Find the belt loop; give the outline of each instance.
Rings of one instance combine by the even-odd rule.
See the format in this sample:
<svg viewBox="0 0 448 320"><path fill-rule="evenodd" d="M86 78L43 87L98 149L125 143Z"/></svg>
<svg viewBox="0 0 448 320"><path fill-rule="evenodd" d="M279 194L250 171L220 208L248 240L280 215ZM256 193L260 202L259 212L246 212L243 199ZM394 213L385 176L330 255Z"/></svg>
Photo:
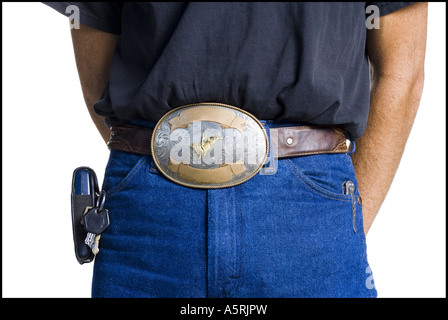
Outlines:
<svg viewBox="0 0 448 320"><path fill-rule="evenodd" d="M263 166L260 171L260 175L272 175L276 173L278 168L278 162L277 151L273 148L277 148L278 143L273 144L273 139L278 139L278 135L276 131L275 132L275 133L270 130L269 126L265 120L259 120L265 130L266 131L269 143L269 148L268 153L265 164Z"/></svg>

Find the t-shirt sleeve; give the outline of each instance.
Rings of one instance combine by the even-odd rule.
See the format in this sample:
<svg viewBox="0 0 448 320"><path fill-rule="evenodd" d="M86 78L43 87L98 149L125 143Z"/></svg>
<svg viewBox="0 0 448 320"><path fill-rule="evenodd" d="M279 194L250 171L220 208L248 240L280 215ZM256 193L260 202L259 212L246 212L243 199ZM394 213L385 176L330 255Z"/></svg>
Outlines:
<svg viewBox="0 0 448 320"><path fill-rule="evenodd" d="M366 7L370 5L376 5L379 9L380 16L383 16L391 13L407 6L416 2L366 2Z"/></svg>
<svg viewBox="0 0 448 320"><path fill-rule="evenodd" d="M79 7L79 23L102 31L114 34L121 34L121 22L122 2L41 2L44 4L54 9L58 12L68 17L73 14L73 10L67 9L67 7L73 5Z"/></svg>

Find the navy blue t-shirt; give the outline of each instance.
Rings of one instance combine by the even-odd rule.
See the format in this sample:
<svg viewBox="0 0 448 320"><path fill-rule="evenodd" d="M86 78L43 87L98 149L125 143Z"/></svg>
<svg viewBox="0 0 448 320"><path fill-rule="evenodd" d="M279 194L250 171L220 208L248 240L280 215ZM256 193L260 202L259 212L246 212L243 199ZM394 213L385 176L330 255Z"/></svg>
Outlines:
<svg viewBox="0 0 448 320"><path fill-rule="evenodd" d="M138 119L158 121L163 114L178 106L200 102L218 102L237 106L250 112L260 119L294 121L323 125L335 125L345 128L352 139L357 140L365 130L368 115L370 95L369 66L366 51L366 6L370 3L360 2L190 2L123 2L45 2L49 6L68 16L73 12L65 13L68 5L79 6L80 23L110 33L121 34L111 62L109 81L100 100L95 105L96 112L105 117L109 126L121 124ZM406 6L408 2L376 2L382 16Z"/></svg>

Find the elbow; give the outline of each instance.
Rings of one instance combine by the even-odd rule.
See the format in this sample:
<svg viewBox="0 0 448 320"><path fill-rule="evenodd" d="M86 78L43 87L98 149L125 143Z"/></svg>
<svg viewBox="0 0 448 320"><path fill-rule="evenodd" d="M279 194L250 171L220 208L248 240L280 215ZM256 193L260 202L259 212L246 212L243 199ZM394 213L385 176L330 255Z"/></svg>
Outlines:
<svg viewBox="0 0 448 320"><path fill-rule="evenodd" d="M424 67L423 67L413 76L412 81L409 89L410 91L410 95L414 101L418 104L420 100L423 93L425 76Z"/></svg>
<svg viewBox="0 0 448 320"><path fill-rule="evenodd" d="M417 67L410 67L410 66L393 69L391 68L386 71L382 70L380 71L373 68L371 70L371 82L373 90L379 86L388 88L389 93L396 98L401 97L406 98L408 103L411 103L418 106L420 100L423 92L425 79L424 64L422 63Z"/></svg>
<svg viewBox="0 0 448 320"><path fill-rule="evenodd" d="M424 88L424 82L425 78L424 69L423 66L421 69L413 73L407 77L406 81L404 81L404 85L401 90L402 94L402 98L403 98L407 107L407 114L412 115L412 119L415 117L419 107Z"/></svg>

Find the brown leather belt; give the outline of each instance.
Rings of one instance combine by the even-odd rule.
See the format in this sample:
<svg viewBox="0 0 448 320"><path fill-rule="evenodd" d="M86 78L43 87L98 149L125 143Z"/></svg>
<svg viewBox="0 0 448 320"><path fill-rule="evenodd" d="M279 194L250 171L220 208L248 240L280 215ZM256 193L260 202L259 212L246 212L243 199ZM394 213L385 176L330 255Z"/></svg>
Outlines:
<svg viewBox="0 0 448 320"><path fill-rule="evenodd" d="M298 126L296 127L284 127L270 128L270 136L273 137L277 136L277 139L272 139L278 158L294 157L299 156L328 153L346 153L350 150L347 142L345 133L342 129L334 127L322 127ZM151 141L153 130L146 128L129 125L121 125L123 126L112 127L111 132L110 139L107 145L109 149L119 150L142 155L151 155Z"/></svg>

